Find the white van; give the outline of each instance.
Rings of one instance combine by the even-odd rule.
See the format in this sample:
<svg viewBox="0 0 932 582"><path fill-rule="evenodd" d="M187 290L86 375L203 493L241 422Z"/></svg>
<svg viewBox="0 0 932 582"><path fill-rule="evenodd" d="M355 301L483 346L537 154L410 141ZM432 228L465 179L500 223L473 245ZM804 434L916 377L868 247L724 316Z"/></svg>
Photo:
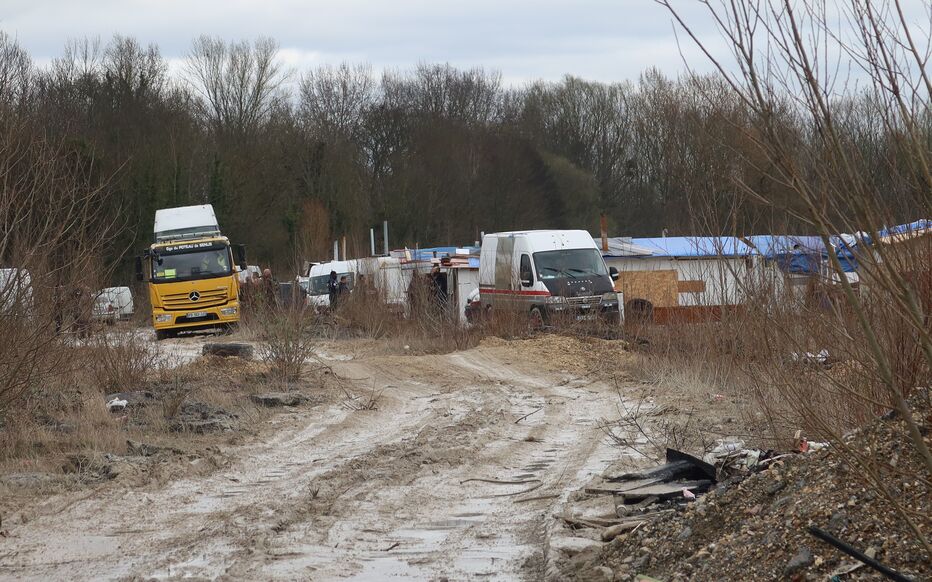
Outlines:
<svg viewBox="0 0 932 582"><path fill-rule="evenodd" d="M357 265L356 260L345 260L311 264L307 272L307 304L318 309L325 309L330 307L328 284L331 271L336 271L338 282L344 275L347 279L348 288L352 291L356 280Z"/></svg>
<svg viewBox="0 0 932 582"><path fill-rule="evenodd" d="M121 320L127 320L132 317L134 310L132 295L129 287L123 286L119 287L112 287L101 289L95 296L93 307L93 317L97 320L107 321L109 323L115 322Z"/></svg>
<svg viewBox="0 0 932 582"><path fill-rule="evenodd" d="M618 278L618 270L607 268L600 251L589 233L581 230L539 230L488 234L483 237L480 254L480 300L484 311L508 310L526 314L532 326L538 327L548 323L555 315L561 314L576 320L591 320L601 317L614 323L620 323L619 299L613 288L613 280Z"/></svg>

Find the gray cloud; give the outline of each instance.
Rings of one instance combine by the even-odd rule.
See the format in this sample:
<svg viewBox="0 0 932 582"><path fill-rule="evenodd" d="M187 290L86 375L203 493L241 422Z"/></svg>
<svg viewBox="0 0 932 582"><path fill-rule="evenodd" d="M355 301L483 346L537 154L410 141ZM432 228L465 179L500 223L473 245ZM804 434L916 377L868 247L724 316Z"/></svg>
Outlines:
<svg viewBox="0 0 932 582"><path fill-rule="evenodd" d="M685 71L667 11L649 0L477 0L454 2L435 0L331 0L327 2L288 0L138 0L79 2L71 0L6 0L0 16L0 28L15 36L40 63L59 55L68 38L99 37L105 41L117 33L135 37L143 43L157 43L166 59L182 59L194 36L208 34L230 39L271 36L281 43L283 59L298 70L319 64L366 60L376 69L408 68L419 62L449 62L457 66L480 66L500 70L507 82L516 83L538 79L555 80L566 74L604 81L635 79L647 67L657 67L669 74ZM684 52L702 71L709 68L691 45L684 42ZM716 48L723 45L707 22L699 28ZM693 2L682 6L699 16Z"/></svg>
<svg viewBox="0 0 932 582"><path fill-rule="evenodd" d="M604 81L635 80L647 67L655 67L672 76L685 71L684 57L695 71L712 70L706 58L682 34L678 46L669 12L651 0L139 0L4 0L0 13L0 28L18 39L41 64L60 54L68 38L98 37L105 42L116 33L135 37L143 43L157 43L165 57L175 64L182 59L196 35L207 34L230 40L270 35L281 44L283 60L298 70L325 63L369 61L375 70L409 68L420 62L446 62L463 67L481 66L499 70L507 82L518 83L538 79L554 80L568 74ZM694 0L673 0L704 43L728 63L728 50L702 4ZM931 25L927 0L903 0L908 19L925 31Z"/></svg>

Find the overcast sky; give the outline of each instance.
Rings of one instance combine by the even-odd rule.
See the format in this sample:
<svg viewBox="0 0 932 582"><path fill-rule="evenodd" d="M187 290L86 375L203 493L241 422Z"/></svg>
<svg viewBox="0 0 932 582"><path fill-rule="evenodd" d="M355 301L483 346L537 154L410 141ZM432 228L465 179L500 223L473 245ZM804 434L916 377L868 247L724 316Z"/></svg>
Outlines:
<svg viewBox="0 0 932 582"><path fill-rule="evenodd" d="M143 44L156 43L173 69L177 69L195 37L203 33L233 41L270 35L280 43L282 60L299 72L320 64L337 64L345 61L370 63L376 71L387 68L408 69L420 62L448 62L457 67L481 66L501 71L506 84L517 85L538 79L556 80L567 74L600 81L635 80L647 67L655 67L672 76L685 71L684 57L694 71L706 72L712 69L693 44L681 34L679 47L668 11L651 0L299 0L0 0L0 28L17 39L40 65L61 54L64 43L70 38L98 37L104 43L116 33L137 38ZM728 61L726 46L697 0L674 0L694 30L715 55ZM929 29L928 0L902 0L909 20Z"/></svg>
<svg viewBox="0 0 932 582"><path fill-rule="evenodd" d="M176 62L185 56L193 37L205 33L230 40L269 35L281 43L282 59L299 71L321 63L368 62L376 69L408 68L420 62L447 62L460 67L479 66L499 70L510 85L538 79L555 80L567 74L603 81L634 79L651 65L673 75L684 70L668 12L650 0L341 0L1 0L0 27L26 47L37 62L45 63L61 53L64 42L70 38L98 37L104 42L117 33L135 37L144 44L156 42L165 58ZM689 43L682 43L700 69L706 68ZM711 42L720 44L712 27L703 28Z"/></svg>

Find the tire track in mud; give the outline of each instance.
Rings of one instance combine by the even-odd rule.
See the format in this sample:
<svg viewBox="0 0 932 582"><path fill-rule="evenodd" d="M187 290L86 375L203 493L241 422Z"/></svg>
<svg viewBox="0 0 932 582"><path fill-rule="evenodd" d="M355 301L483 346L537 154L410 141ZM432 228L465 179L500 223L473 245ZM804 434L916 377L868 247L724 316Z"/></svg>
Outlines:
<svg viewBox="0 0 932 582"><path fill-rule="evenodd" d="M285 426L262 442L228 451L236 460L228 467L205 478L179 480L156 492L111 490L15 529L17 552L13 569L0 563L0 571L28 579L77 578L114 579L126 578L333 579L379 580L388 577L419 579L541 579L546 572L546 534L554 506L589 473L601 470L612 455L596 425L599 414L615 396L604 386L579 387L545 373L522 373L481 349L445 356L374 358L370 361L332 362L337 373L357 380L359 390L376 378L386 389L377 411L353 411L337 406L300 412L281 421ZM550 494L559 497L516 504L514 494L540 484L531 495ZM511 485L463 481L478 478L529 482Z"/></svg>
<svg viewBox="0 0 932 582"><path fill-rule="evenodd" d="M542 579L547 571L545 537L552 509L572 487L609 462L613 455L601 438L595 413L603 409L608 392L556 386L553 378L525 376L475 351L446 358L443 364L471 377L468 384L449 394L444 403L468 412L452 421L441 417L432 418L417 435L392 446L379 448L321 479L322 492L273 536L269 536L265 563L247 559L230 572L235 577L379 580L389 577L415 579ZM531 495L545 492L558 497L516 504L517 493L539 486ZM477 478L528 482L511 485L464 481ZM518 424L514 422L532 410L539 411Z"/></svg>

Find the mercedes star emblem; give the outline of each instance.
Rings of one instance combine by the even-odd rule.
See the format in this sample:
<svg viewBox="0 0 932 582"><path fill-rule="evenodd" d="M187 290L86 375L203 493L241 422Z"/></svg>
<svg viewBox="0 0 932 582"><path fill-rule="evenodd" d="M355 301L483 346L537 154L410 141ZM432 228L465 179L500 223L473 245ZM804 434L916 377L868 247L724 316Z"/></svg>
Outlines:
<svg viewBox="0 0 932 582"><path fill-rule="evenodd" d="M193 302L195 302L199 300L200 296L199 292L197 291L192 291L189 295L189 299Z"/></svg>

